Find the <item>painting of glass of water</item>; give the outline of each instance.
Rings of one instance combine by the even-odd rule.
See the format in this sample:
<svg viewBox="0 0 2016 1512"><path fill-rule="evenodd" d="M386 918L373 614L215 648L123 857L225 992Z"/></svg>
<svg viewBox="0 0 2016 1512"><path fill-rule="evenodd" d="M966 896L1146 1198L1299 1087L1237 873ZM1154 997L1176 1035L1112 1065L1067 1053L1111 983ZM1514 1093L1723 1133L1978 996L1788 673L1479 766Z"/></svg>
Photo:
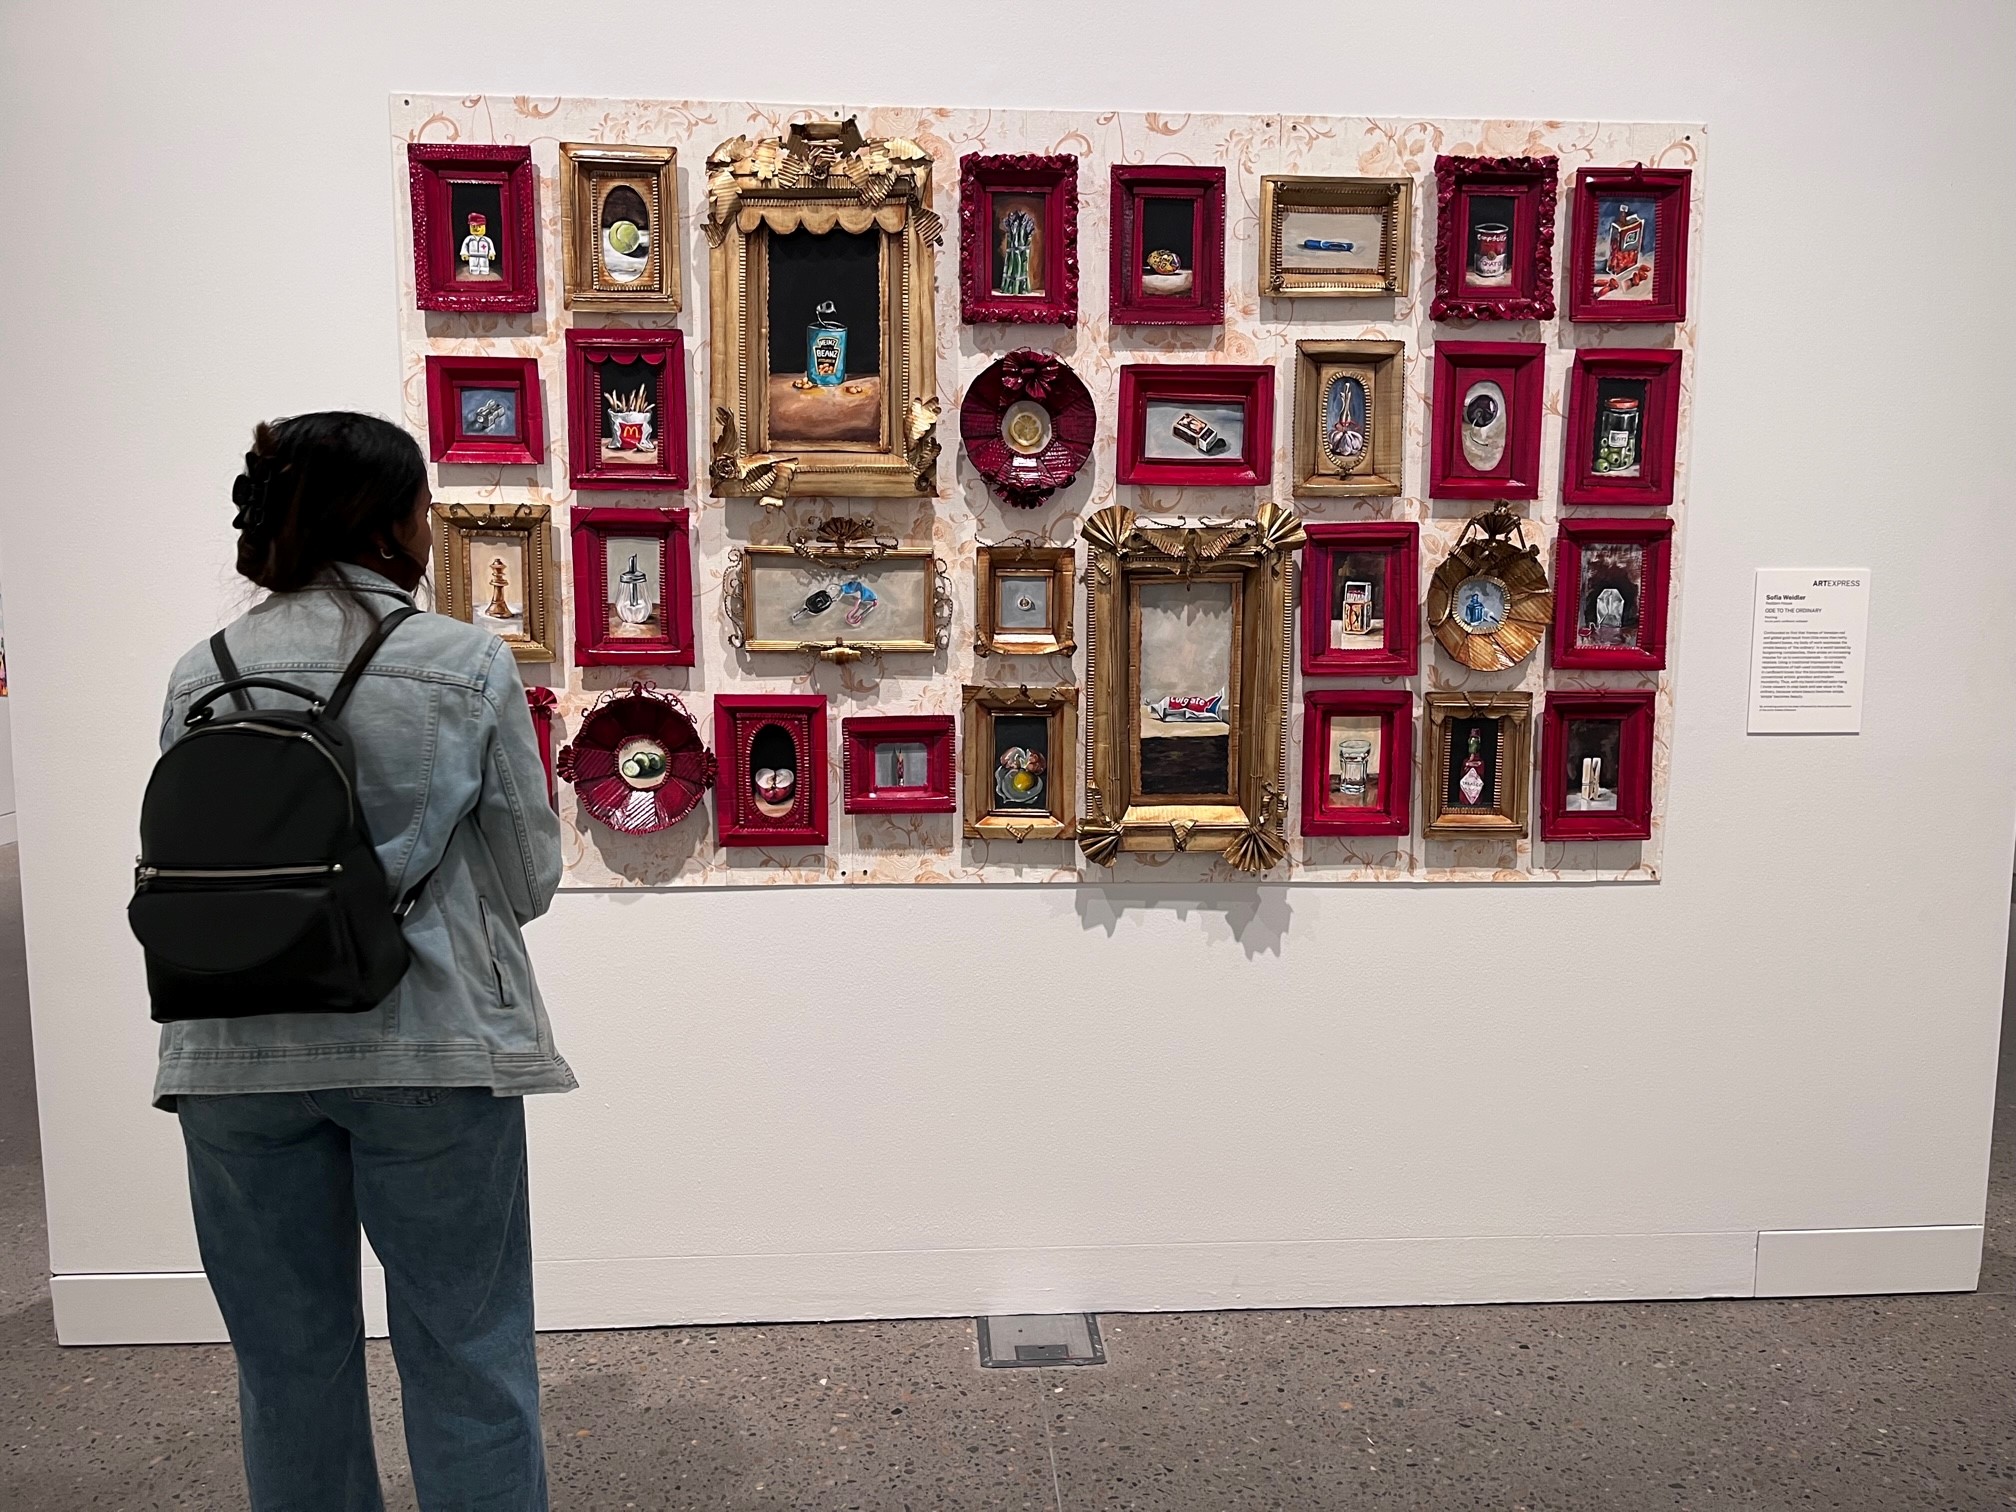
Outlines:
<svg viewBox="0 0 2016 1512"><path fill-rule="evenodd" d="M664 543L657 537L611 535L604 540L605 630L609 639L663 639L665 634L662 616L662 572Z"/></svg>
<svg viewBox="0 0 2016 1512"><path fill-rule="evenodd" d="M524 613L525 597L524 540L513 534L471 533L464 538L473 623L507 640L526 640Z"/></svg>
<svg viewBox="0 0 2016 1512"><path fill-rule="evenodd" d="M1378 716L1334 715L1328 721L1327 737L1328 805L1334 807L1371 807L1380 802L1384 723Z"/></svg>
<svg viewBox="0 0 2016 1512"><path fill-rule="evenodd" d="M878 789L926 788L930 784L929 755L927 744L921 741L891 740L877 743L874 748L874 786Z"/></svg>
<svg viewBox="0 0 2016 1512"><path fill-rule="evenodd" d="M641 361L626 365L606 362L593 364L599 396L599 452L602 463L657 468L661 449L659 423L662 370Z"/></svg>
<svg viewBox="0 0 2016 1512"><path fill-rule="evenodd" d="M1649 196L1603 196L1597 198L1593 265L1590 270L1594 297L1600 302L1647 302L1654 298L1654 272L1657 254L1657 199Z"/></svg>
<svg viewBox="0 0 2016 1512"><path fill-rule="evenodd" d="M1194 462L1201 458L1240 463L1245 457L1245 406L1239 402L1150 399L1145 406L1145 428L1141 456L1147 460Z"/></svg>
<svg viewBox="0 0 2016 1512"><path fill-rule="evenodd" d="M1280 258L1282 269L1293 272L1376 271L1381 268L1385 213L1375 209L1347 209L1325 210L1290 210L1281 217Z"/></svg>
<svg viewBox="0 0 2016 1512"><path fill-rule="evenodd" d="M1005 297L1039 297L1046 294L1045 271L1047 255L1045 224L1046 199L1043 195L998 193L991 197L993 224L991 271L991 289L995 295Z"/></svg>
<svg viewBox="0 0 2016 1512"><path fill-rule="evenodd" d="M1380 650L1385 644L1388 555L1385 551L1344 551L1332 556L1331 613L1331 648L1339 650Z"/></svg>
<svg viewBox="0 0 2016 1512"><path fill-rule="evenodd" d="M1566 785L1565 809L1569 812L1610 812L1618 808L1618 781L1622 723L1615 719L1571 719L1567 725L1565 770L1558 776Z"/></svg>
<svg viewBox="0 0 2016 1512"><path fill-rule="evenodd" d="M1636 542L1587 543L1581 550L1581 582L1577 610L1575 643L1578 648L1641 646L1641 601L1645 562L1644 546Z"/></svg>
<svg viewBox="0 0 2016 1512"><path fill-rule="evenodd" d="M468 386L458 390L461 432L466 437L515 437L519 434L518 411L519 394L516 389Z"/></svg>
<svg viewBox="0 0 2016 1512"><path fill-rule="evenodd" d="M882 359L882 232L849 232L838 228L822 234L802 229L788 233L767 232L766 272L768 329L767 435L769 444L880 445L885 431Z"/></svg>
<svg viewBox="0 0 2016 1512"><path fill-rule="evenodd" d="M1134 588L1137 719L1135 790L1143 799L1236 802L1236 774L1231 718L1238 701L1238 585L1230 580L1142 581Z"/></svg>

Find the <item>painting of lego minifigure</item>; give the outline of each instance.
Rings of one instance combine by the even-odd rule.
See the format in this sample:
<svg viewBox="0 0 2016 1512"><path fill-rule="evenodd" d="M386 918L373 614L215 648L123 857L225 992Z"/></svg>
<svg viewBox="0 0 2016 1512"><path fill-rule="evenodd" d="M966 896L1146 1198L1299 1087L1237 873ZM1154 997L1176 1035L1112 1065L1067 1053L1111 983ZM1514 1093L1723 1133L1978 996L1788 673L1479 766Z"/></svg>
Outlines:
<svg viewBox="0 0 2016 1512"><path fill-rule="evenodd" d="M458 180L450 183L451 223L458 240L453 275L457 283L501 283L506 278L502 237L503 215L503 186L495 182Z"/></svg>

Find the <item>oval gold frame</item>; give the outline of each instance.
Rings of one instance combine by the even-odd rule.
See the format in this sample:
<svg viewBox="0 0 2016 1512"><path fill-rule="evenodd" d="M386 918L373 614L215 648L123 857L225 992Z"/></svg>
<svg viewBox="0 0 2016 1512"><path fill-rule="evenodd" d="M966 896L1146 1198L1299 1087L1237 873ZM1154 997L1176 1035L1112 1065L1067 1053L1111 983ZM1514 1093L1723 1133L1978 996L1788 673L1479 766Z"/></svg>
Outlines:
<svg viewBox="0 0 2016 1512"><path fill-rule="evenodd" d="M1554 596L1536 546L1525 543L1522 522L1503 504L1469 521L1455 547L1435 571L1426 596L1427 622L1439 645L1463 666L1482 671L1497 671L1516 667L1535 651L1552 621ZM1469 632L1454 615L1454 594L1462 582L1473 576L1493 577L1505 587L1507 603L1505 619L1489 633ZM1518 545L1507 538L1517 535Z"/></svg>

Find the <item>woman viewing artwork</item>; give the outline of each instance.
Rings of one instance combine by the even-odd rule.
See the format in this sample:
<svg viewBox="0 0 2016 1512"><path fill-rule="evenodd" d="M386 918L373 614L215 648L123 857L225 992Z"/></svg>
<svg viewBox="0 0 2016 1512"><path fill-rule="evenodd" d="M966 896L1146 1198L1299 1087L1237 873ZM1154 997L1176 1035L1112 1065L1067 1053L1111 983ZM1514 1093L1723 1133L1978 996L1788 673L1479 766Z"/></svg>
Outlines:
<svg viewBox="0 0 2016 1512"><path fill-rule="evenodd" d="M395 900L414 894L402 925L411 965L388 997L366 1012L303 1012L276 996L269 1014L188 1019L163 1026L155 1102L180 1116L201 1258L237 1355L245 1468L254 1512L380 1508L364 1362L359 1225L382 1263L415 1487L421 1507L540 1512L547 1506L534 1346L523 1094L571 1090L576 1080L555 1047L520 929L547 909L560 877L559 831L514 654L496 634L439 614L410 618L368 665L340 721L356 755L355 799ZM396 425L364 415L328 411L260 425L236 486L237 572L267 593L224 631L229 658L245 677L276 676L324 695L380 619L409 607L428 566L430 497L420 447ZM162 725L164 749L180 735L190 705L225 680L207 641L185 654L172 673ZM497 558L482 590L510 616L510 565ZM284 692L251 689L253 704L298 707Z"/></svg>

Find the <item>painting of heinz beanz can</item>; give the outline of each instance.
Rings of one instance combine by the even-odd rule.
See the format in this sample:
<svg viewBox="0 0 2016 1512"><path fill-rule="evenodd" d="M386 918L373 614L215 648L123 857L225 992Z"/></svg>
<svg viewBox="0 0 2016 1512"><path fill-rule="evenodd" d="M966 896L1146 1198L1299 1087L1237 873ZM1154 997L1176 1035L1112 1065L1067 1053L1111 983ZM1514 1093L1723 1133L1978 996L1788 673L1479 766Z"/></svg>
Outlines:
<svg viewBox="0 0 2016 1512"><path fill-rule="evenodd" d="M1647 302L1653 298L1657 243L1657 200L1649 196L1599 196L1597 203L1593 265L1590 270L1595 298L1601 302Z"/></svg>

